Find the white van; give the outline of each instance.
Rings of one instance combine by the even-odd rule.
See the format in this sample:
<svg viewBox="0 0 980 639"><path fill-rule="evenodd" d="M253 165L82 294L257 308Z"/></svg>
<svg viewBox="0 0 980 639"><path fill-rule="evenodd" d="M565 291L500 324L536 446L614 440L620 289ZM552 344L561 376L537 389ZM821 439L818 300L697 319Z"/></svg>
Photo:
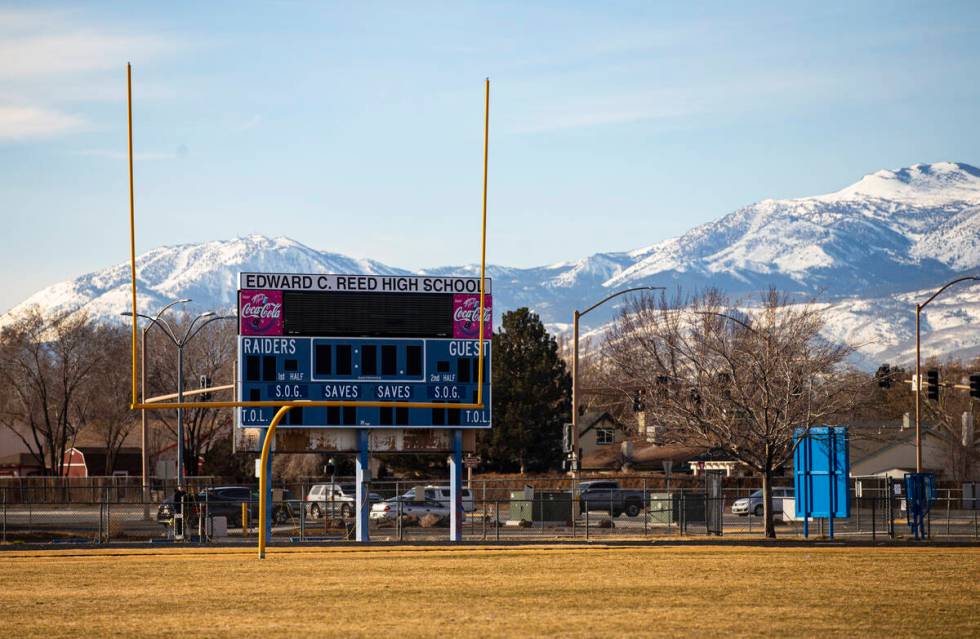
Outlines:
<svg viewBox="0 0 980 639"><path fill-rule="evenodd" d="M439 486L429 485L427 486L414 488L405 493L402 497L409 500L413 499L438 501L449 507L451 506L449 486ZM461 488L463 512L474 512L475 506L473 496L471 489L467 487ZM423 490L424 494L420 497L415 497L419 494L415 490Z"/></svg>

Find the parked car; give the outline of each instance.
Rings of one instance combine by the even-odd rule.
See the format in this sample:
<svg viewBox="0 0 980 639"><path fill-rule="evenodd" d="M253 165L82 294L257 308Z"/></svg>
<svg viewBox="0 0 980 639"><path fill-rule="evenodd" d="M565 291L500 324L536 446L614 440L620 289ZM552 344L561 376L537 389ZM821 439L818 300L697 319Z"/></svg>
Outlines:
<svg viewBox="0 0 980 639"><path fill-rule="evenodd" d="M242 503L248 503L249 523L258 522L258 490L247 486L226 486L205 489L196 494L188 494L185 498L185 519L188 526L195 526L198 516L225 516L230 527L242 527ZM291 502L295 501L291 492L283 489L280 500L274 499L272 507L272 520L274 524L283 524L295 515ZM158 522L168 526L174 515L174 500L172 496L160 504L157 515Z"/></svg>
<svg viewBox="0 0 980 639"><path fill-rule="evenodd" d="M635 517L642 512L644 495L642 490L622 489L616 481L596 480L579 483L579 498L581 510L608 512L612 518L625 513L628 517Z"/></svg>
<svg viewBox="0 0 980 639"><path fill-rule="evenodd" d="M370 519L379 522L392 521L396 520L399 514L416 516L420 518L427 514L433 514L447 518L451 515L449 506L441 501L430 499L417 501L412 493L411 497L404 495L374 504L369 514Z"/></svg>
<svg viewBox="0 0 980 639"><path fill-rule="evenodd" d="M451 507L450 486L444 486L426 485L428 486L414 488L403 494L401 498L416 499L416 490L424 490L423 500L432 500L437 501L445 505L447 509ZM466 486L461 489L462 497L463 512L475 512L475 505L472 490Z"/></svg>
<svg viewBox="0 0 980 639"><path fill-rule="evenodd" d="M353 515L356 503L356 485L352 481L342 483L325 483L313 485L306 497L308 515L313 519L318 519L324 515L347 518ZM381 496L370 491L368 497L369 503L373 504L382 501Z"/></svg>
<svg viewBox="0 0 980 639"><path fill-rule="evenodd" d="M761 488L754 492L748 497L735 500L732 505L731 510L732 514L742 516L746 516L750 514L761 517L764 512L763 497ZM774 487L772 490L772 505L774 514L781 514L783 509L783 501L785 498L794 499L794 488L790 487Z"/></svg>

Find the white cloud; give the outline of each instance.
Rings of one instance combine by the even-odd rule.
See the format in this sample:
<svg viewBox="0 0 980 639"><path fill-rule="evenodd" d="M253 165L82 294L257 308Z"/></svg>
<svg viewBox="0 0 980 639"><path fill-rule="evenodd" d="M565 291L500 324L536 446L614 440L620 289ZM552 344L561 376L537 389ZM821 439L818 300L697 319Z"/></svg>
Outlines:
<svg viewBox="0 0 980 639"><path fill-rule="evenodd" d="M114 25L94 25L79 11L12 9L0 9L0 141L49 138L77 131L87 125L87 119L78 113L77 103L125 98L124 81L125 64L129 59L146 60L176 49L176 43L151 34L137 32Z"/></svg>
<svg viewBox="0 0 980 639"><path fill-rule="evenodd" d="M42 138L51 137L75 131L84 128L86 122L80 117L75 115L37 106L24 106L0 105L0 140L15 141L33 138Z"/></svg>
<svg viewBox="0 0 980 639"><path fill-rule="evenodd" d="M238 129L242 131L251 129L257 126L261 121L261 116L257 114L254 114L245 122Z"/></svg>

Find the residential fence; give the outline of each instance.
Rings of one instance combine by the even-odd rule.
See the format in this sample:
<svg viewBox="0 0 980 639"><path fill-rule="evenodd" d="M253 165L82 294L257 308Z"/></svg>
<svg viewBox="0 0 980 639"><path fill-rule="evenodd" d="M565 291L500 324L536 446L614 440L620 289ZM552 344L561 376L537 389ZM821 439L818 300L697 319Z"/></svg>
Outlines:
<svg viewBox="0 0 980 639"><path fill-rule="evenodd" d="M477 478L464 485L463 539L471 541L526 540L598 540L712 536L762 537L764 530L757 482L733 479L710 491L701 477L626 476L615 478L621 488L598 496L594 492L576 496L574 483L566 476L529 478ZM0 542L65 543L255 541L258 522L257 484L248 485L247 499L218 499L214 489L231 484L213 476L185 479L186 495L182 516L172 502L174 480L153 479L145 500L139 478L23 478L30 481L0 480ZM369 533L374 541L427 541L448 539L449 509L446 478L368 481L365 493L372 500ZM353 537L355 505L349 501L307 501L311 486L328 480L314 478L274 485L272 541L301 543L349 540ZM912 538L899 481L864 477L850 482L850 518L834 520L834 537L877 541ZM980 484L939 489L926 521L929 538L968 541L980 540ZM773 488L777 537L803 537L803 524L793 516L791 487L785 479ZM822 539L831 533L827 519L811 520L809 536ZM337 477L336 483L351 485L354 479Z"/></svg>

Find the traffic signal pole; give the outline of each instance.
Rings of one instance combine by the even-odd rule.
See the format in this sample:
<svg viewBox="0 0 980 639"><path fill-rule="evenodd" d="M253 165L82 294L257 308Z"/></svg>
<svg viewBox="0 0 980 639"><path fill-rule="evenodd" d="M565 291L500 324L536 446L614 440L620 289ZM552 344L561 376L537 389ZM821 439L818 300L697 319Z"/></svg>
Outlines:
<svg viewBox="0 0 980 639"><path fill-rule="evenodd" d="M960 282L969 281L980 282L980 277L974 276L967 276L952 280L941 287L922 304L916 304L916 347L915 380L913 386L913 390L915 394L915 438L916 460L916 473L922 473L921 423L921 400L920 396L922 383L920 365L921 351L920 322L922 310L934 299L949 287Z"/></svg>
<svg viewBox="0 0 980 639"><path fill-rule="evenodd" d="M916 318L915 318L916 342L915 380L913 386L915 400L914 404L915 416L915 447L916 473L922 473L921 433L921 408L920 404L921 400L920 396L922 383L921 382L920 359L921 354L920 331L920 318L923 305L916 304Z"/></svg>

